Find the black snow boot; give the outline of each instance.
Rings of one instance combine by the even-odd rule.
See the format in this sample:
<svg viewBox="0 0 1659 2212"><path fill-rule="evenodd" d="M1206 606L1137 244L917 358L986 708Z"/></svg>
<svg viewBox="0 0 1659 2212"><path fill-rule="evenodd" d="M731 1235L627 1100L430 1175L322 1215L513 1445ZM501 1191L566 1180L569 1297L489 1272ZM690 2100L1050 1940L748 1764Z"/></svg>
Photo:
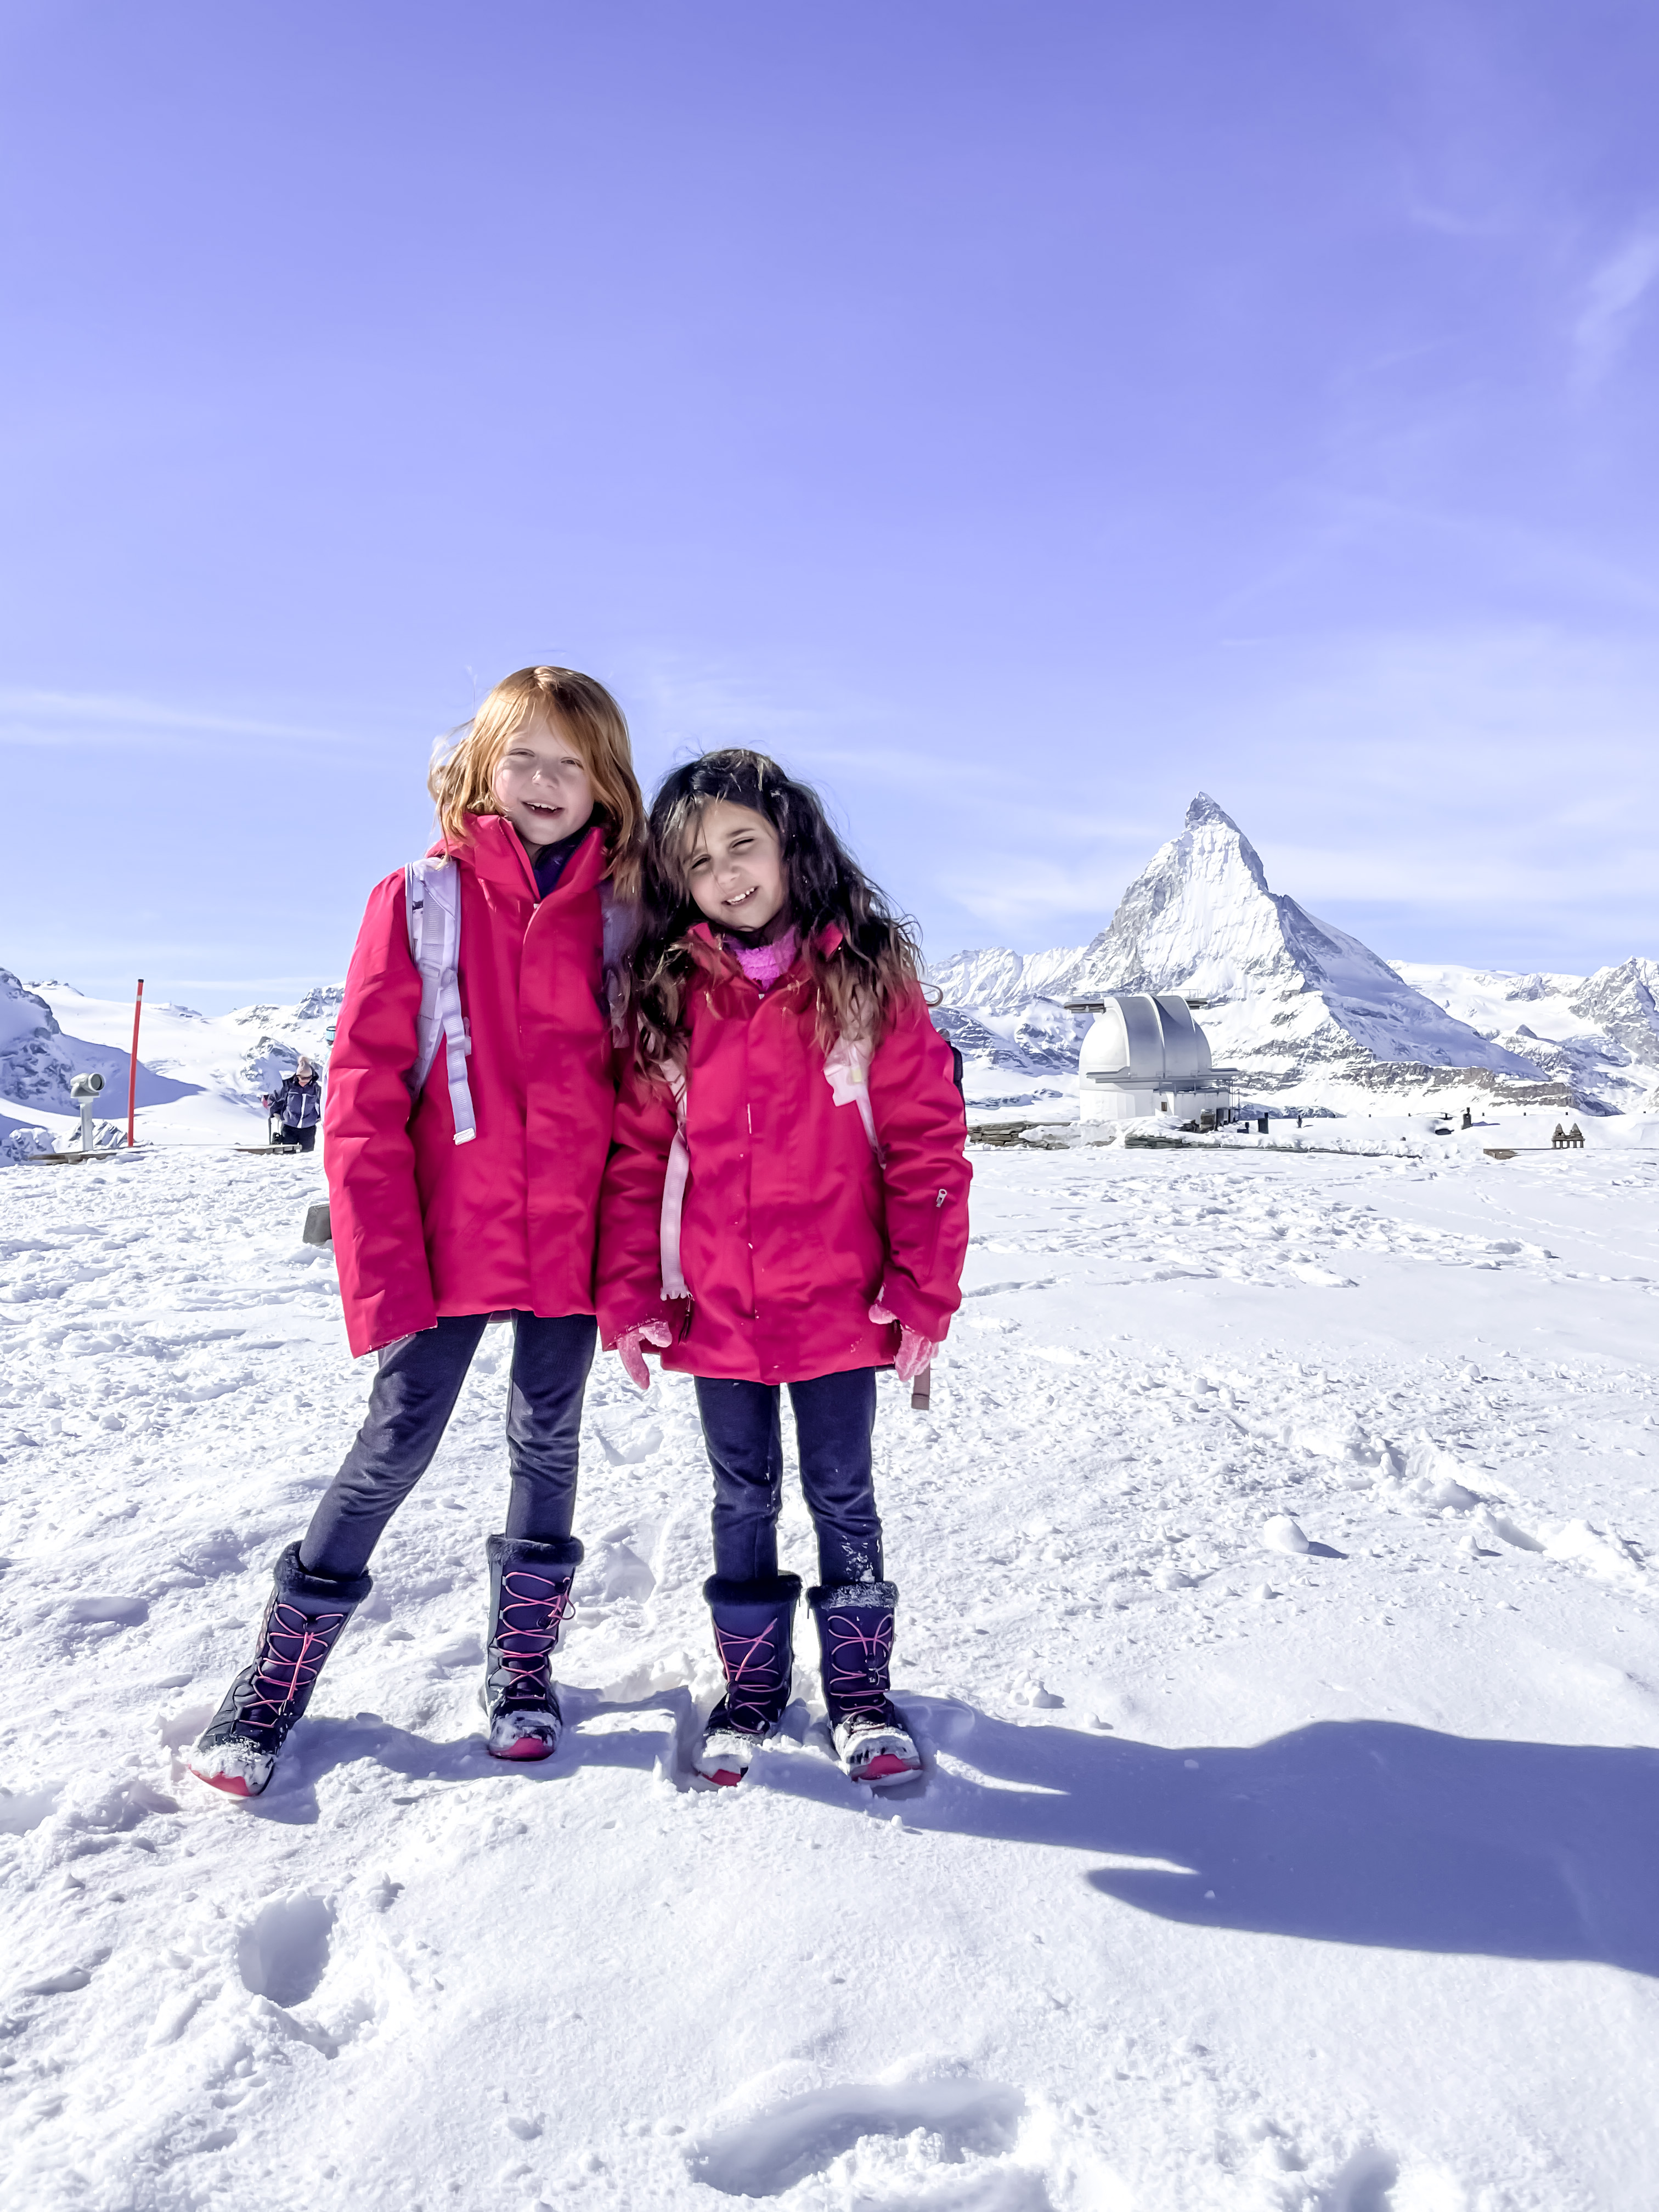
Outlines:
<svg viewBox="0 0 1659 2212"><path fill-rule="evenodd" d="M267 1787L287 1735L307 1707L319 1673L352 1613L372 1589L368 1573L339 1578L311 1574L301 1567L297 1541L280 1554L252 1664L235 1679L218 1711L185 1762L197 1778L228 1794L244 1798L259 1796Z"/></svg>
<svg viewBox="0 0 1659 2212"><path fill-rule="evenodd" d="M715 1644L726 1683L726 1693L711 1711L694 1764L696 1771L721 1787L739 1784L758 1745L777 1727L789 1702L793 1680L793 1619L801 1590L799 1578L791 1573L744 1581L714 1575L703 1585L711 1612Z"/></svg>
<svg viewBox="0 0 1659 2212"><path fill-rule="evenodd" d="M583 1547L574 1537L541 1541L492 1534L486 1543L492 1583L488 1671L483 1695L489 1722L488 1749L492 1757L519 1760L545 1760L556 1751L563 1721L550 1676L550 1662L570 1601L573 1577L584 1556Z"/></svg>
<svg viewBox="0 0 1659 2212"><path fill-rule="evenodd" d="M882 1583L813 1588L807 1597L817 1622L822 1661L822 1679L832 1739L845 1771L852 1779L876 1785L900 1782L921 1772L922 1761L914 1741L888 1694L897 1595L895 1584Z"/></svg>

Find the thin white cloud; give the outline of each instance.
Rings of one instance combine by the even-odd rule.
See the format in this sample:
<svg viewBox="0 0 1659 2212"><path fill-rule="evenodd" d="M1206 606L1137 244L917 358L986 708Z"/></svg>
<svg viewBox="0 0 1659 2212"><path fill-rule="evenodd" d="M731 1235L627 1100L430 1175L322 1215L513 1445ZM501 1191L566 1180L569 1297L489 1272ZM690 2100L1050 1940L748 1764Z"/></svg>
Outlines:
<svg viewBox="0 0 1659 2212"><path fill-rule="evenodd" d="M1469 629L1259 641L1233 655L1226 696L1174 733L1148 708L1146 744L1109 757L1080 742L1063 805L1018 784L997 801L990 831L981 790L941 792L941 849L924 909L930 944L1006 942L1024 951L1084 940L1107 922L1124 889L1180 824L1186 803L1200 786L1213 793L1259 848L1271 886L1374 944L1382 933L1403 957L1481 957L1499 965L1577 969L1656 945L1651 826L1659 726L1659 651L1640 638L1593 637L1540 623Z"/></svg>
<svg viewBox="0 0 1659 2212"><path fill-rule="evenodd" d="M150 743L171 737L183 747L210 736L248 736L336 746L348 740L338 731L264 720L217 710L188 708L127 696L0 688L0 744L53 746L70 743L122 742L141 734Z"/></svg>
<svg viewBox="0 0 1659 2212"><path fill-rule="evenodd" d="M1565 531L1532 526L1508 515L1437 508L1423 502L1310 482L1304 489L1310 516L1317 516L1297 549L1264 568L1217 603L1217 619L1234 627L1266 620L1273 604L1340 558L1414 550L1414 558L1436 545L1443 556L1475 561L1484 577L1501 576L1538 593L1570 594L1617 613L1628 610L1650 617L1659 613L1659 592L1650 574Z"/></svg>
<svg viewBox="0 0 1659 2212"><path fill-rule="evenodd" d="M1659 216L1648 216L1591 274L1573 332L1577 380L1582 389L1594 388L1611 371L1627 341L1659 274Z"/></svg>
<svg viewBox="0 0 1659 2212"><path fill-rule="evenodd" d="M342 986L344 978L308 972L303 975L295 975L276 977L177 977L168 979L168 988L223 991L249 991L258 1002L284 1003L313 988Z"/></svg>

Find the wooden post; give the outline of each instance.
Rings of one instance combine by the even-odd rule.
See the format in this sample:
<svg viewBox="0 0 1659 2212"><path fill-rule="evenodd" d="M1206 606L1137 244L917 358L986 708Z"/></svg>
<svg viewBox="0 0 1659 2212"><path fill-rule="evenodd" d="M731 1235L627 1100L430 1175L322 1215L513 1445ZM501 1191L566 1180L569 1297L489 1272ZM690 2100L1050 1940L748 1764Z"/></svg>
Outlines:
<svg viewBox="0 0 1659 2212"><path fill-rule="evenodd" d="M138 1042L143 985L143 979L137 980L131 1057L130 1061L128 1139L129 1150L134 1147L135 1141L136 1086Z"/></svg>

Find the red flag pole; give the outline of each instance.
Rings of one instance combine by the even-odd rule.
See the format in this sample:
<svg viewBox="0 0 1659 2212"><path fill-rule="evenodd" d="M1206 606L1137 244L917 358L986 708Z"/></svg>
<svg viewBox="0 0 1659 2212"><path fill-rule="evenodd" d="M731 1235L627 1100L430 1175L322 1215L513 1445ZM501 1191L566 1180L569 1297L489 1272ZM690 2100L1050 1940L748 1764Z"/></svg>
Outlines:
<svg viewBox="0 0 1659 2212"><path fill-rule="evenodd" d="M130 1067L129 1092L128 1145L130 1149L133 1148L135 1140L136 1085L138 1042L143 985L143 978L137 980Z"/></svg>

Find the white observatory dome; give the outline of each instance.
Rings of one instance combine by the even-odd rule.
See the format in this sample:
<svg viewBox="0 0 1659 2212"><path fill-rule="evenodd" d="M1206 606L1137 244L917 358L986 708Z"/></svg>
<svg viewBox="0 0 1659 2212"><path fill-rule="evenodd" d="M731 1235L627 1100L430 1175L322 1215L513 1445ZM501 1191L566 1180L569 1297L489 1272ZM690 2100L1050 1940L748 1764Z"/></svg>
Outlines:
<svg viewBox="0 0 1659 2212"><path fill-rule="evenodd" d="M1079 1055L1081 1119L1128 1119L1164 1112L1179 1120L1195 1118L1225 1099L1231 1072L1214 1070L1208 1042L1186 1000L1178 994L1115 994L1103 999L1072 1002L1072 1011L1091 1011L1096 1016Z"/></svg>

